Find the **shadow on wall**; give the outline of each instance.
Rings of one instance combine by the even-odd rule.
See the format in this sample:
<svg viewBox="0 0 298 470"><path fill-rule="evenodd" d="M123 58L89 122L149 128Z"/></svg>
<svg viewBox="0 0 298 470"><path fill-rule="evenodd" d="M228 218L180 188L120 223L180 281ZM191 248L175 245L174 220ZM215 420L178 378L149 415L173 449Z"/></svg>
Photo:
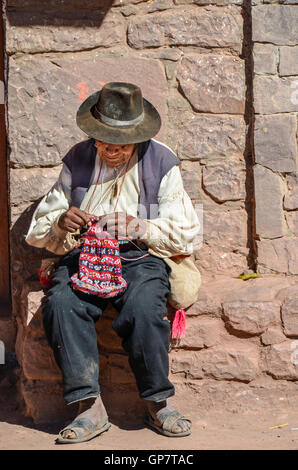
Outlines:
<svg viewBox="0 0 298 470"><path fill-rule="evenodd" d="M31 246L25 241L25 237L29 229L33 214L37 206L42 198L40 198L20 213L19 217L15 221L12 226L10 234L10 241L13 283L19 275L22 284L27 281L38 280L38 275L37 270L40 266L41 260L45 258L51 258L55 255L44 249L41 249ZM17 281L17 288L19 285Z"/></svg>
<svg viewBox="0 0 298 470"><path fill-rule="evenodd" d="M69 26L82 28L82 27L96 24L100 26L110 8L115 4L119 4L119 0L86 0L83 2L80 0L7 0L7 8L6 15L11 26L25 26L42 25Z"/></svg>

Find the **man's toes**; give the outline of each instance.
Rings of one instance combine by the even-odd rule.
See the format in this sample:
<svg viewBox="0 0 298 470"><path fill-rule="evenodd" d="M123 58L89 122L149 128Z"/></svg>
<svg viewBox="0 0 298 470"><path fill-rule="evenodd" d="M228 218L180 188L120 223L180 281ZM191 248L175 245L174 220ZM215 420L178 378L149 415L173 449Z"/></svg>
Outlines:
<svg viewBox="0 0 298 470"><path fill-rule="evenodd" d="M62 435L64 439L75 439L77 437L75 432L71 430L67 430L63 432Z"/></svg>
<svg viewBox="0 0 298 470"><path fill-rule="evenodd" d="M188 431L190 429L191 425L188 421L181 419L179 419L175 424L173 427L172 432L177 433Z"/></svg>

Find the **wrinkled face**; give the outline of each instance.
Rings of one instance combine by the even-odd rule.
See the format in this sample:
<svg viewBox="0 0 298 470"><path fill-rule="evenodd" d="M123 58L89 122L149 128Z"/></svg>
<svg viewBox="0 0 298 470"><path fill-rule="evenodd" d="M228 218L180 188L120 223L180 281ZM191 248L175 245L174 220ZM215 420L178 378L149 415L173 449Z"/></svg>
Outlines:
<svg viewBox="0 0 298 470"><path fill-rule="evenodd" d="M129 160L133 153L135 146L135 144L122 145L105 143L97 140L95 142L96 149L97 147L99 157L109 166L114 167L121 166Z"/></svg>

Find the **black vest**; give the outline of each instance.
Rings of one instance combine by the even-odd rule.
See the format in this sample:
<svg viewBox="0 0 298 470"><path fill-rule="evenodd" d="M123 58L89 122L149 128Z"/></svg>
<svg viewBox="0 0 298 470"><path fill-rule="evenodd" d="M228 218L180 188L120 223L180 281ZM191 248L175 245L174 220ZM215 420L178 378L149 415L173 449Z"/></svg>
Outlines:
<svg viewBox="0 0 298 470"><path fill-rule="evenodd" d="M152 219L158 217L158 193L160 184L162 179L173 166L181 163L177 156L166 146L152 139L148 141L138 144L138 170L140 193L138 203L138 217L145 219ZM72 173L72 198L71 205L79 207L90 185L90 182L94 167L97 150L94 144L95 139L91 138L74 145L62 159Z"/></svg>

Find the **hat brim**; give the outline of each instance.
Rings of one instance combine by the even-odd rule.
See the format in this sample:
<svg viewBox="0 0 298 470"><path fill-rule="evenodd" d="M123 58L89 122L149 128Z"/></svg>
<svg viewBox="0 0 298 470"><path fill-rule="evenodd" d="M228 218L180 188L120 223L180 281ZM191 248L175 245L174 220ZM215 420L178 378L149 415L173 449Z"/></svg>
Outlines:
<svg viewBox="0 0 298 470"><path fill-rule="evenodd" d="M117 127L108 125L95 118L91 112L92 107L97 103L101 90L99 90L87 98L80 106L77 112L76 118L76 122L79 128L89 136L101 141L109 143L122 145L143 142L148 140L159 132L161 125L161 119L159 114L155 107L149 102L143 98L144 116L143 120L138 124L134 125Z"/></svg>

